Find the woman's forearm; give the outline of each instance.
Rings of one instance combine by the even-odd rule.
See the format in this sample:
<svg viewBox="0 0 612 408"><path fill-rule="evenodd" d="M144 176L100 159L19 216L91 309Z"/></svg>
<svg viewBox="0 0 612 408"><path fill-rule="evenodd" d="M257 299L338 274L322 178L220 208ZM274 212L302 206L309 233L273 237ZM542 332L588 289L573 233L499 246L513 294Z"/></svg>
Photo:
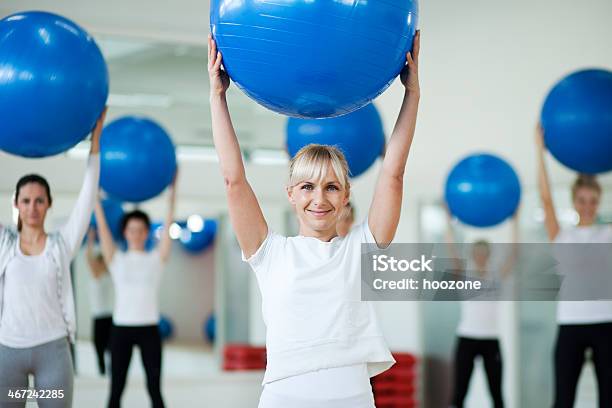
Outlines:
<svg viewBox="0 0 612 408"><path fill-rule="evenodd" d="M89 158L82 186L75 204L66 224L62 227L60 231L72 257L80 247L82 241L88 228L96 199L98 188L100 172L100 159L99 154L92 154Z"/></svg>
<svg viewBox="0 0 612 408"><path fill-rule="evenodd" d="M399 177L403 176L409 153L415 133L419 102L420 100L420 92L406 90L398 116L391 136L388 143L384 160L383 161L383 168L386 173L393 177Z"/></svg>
<svg viewBox="0 0 612 408"><path fill-rule="evenodd" d="M222 173L226 183L236 182L245 178L245 174L244 165L240 148L234 128L231 119L226 99L225 94L216 94L210 96L210 101L212 121L213 140L219 159Z"/></svg>

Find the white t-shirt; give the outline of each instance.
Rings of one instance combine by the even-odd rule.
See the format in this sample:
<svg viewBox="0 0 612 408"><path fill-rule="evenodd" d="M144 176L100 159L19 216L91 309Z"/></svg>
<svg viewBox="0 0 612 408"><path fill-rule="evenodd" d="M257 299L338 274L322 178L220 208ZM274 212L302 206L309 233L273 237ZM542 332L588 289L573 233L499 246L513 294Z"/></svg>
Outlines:
<svg viewBox="0 0 612 408"><path fill-rule="evenodd" d="M48 249L48 238L42 254L31 256L24 255L20 248L19 240L17 240L16 256L8 263L5 274L5 286L4 307L0 329L0 344L15 348L29 348L68 336L68 327L63 315L58 294L59 290L56 269Z"/></svg>
<svg viewBox="0 0 612 408"><path fill-rule="evenodd" d="M612 300L586 300L584 301L559 301L557 307L557 322L560 324L591 324L607 322L612 322ZM578 243L582 244L593 243L612 243L612 225L593 225L586 227L574 227L566 229L560 231L554 242L561 244ZM561 263L559 272L564 275L568 276L576 273L576 271L564 271ZM589 259L580 260L586 269L596 267L596 265L589 266ZM612 265L606 266L608 272L612 274Z"/></svg>
<svg viewBox="0 0 612 408"><path fill-rule="evenodd" d="M458 336L476 339L495 339L499 337L499 312L498 301L482 300L468 300L459 302L461 310L460 319L456 332ZM475 278L482 279L485 286L492 284L500 284L498 282L503 265L506 260L507 254L491 253L487 266L487 271L481 274L477 271L477 267L472 258L472 251L471 246L465 246L467 259L466 272L470 278Z"/></svg>
<svg viewBox="0 0 612 408"><path fill-rule="evenodd" d="M388 369L394 362L379 327L373 306L368 302L360 301L361 285L361 243L376 243L365 219L363 223L353 228L345 238L335 237L328 243L312 237L295 236L287 238L271 231L257 251L248 260L256 275L262 296L262 314L266 325L267 367L263 382L268 383L285 378L323 369L366 363L369 376L373 376Z"/></svg>
<svg viewBox="0 0 612 408"><path fill-rule="evenodd" d="M113 309L113 284L109 273L105 273L96 279L93 275L90 278L89 286L90 296L90 305L92 317L97 318L108 317L112 315Z"/></svg>
<svg viewBox="0 0 612 408"><path fill-rule="evenodd" d="M498 301L461 301L461 315L459 324L457 330L457 335L462 337L478 339L495 339L499 337L499 332L498 321L499 317L498 312Z"/></svg>
<svg viewBox="0 0 612 408"><path fill-rule="evenodd" d="M139 326L158 325L160 317L158 303L159 291L163 267L159 252L155 250L150 252L128 251L116 251L109 267L114 285L115 293L115 305L113 313L113 324L120 326Z"/></svg>

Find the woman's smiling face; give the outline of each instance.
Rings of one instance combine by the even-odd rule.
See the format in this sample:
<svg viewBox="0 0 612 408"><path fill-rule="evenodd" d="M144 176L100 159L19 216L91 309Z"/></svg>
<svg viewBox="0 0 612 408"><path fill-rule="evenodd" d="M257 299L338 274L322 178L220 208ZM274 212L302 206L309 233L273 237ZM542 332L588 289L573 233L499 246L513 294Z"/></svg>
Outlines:
<svg viewBox="0 0 612 408"><path fill-rule="evenodd" d="M313 233L325 233L336 229L336 225L349 199L349 194L340 181L330 165L325 170L318 179L309 179L303 180L287 189L289 202L294 206L300 225L300 234L305 235L309 235Z"/></svg>

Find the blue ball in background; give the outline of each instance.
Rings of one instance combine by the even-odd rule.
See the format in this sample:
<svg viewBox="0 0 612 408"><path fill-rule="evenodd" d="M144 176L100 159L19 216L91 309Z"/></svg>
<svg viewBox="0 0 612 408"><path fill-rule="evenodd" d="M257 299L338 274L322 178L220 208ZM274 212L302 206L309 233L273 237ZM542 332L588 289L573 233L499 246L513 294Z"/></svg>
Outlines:
<svg viewBox="0 0 612 408"><path fill-rule="evenodd" d="M64 152L78 143L90 133L105 105L109 90L109 78L106 64L100 50L92 37L79 26L66 18L46 12L31 11L11 15L0 20L0 150L24 157L45 157Z"/></svg>
<svg viewBox="0 0 612 408"><path fill-rule="evenodd" d="M124 211L121 202L111 199L105 199L101 201L101 202L107 223L111 231L114 240L118 242L123 240L123 235L121 229L121 222L124 215ZM90 226L97 229L97 223L95 215L92 215Z"/></svg>
<svg viewBox="0 0 612 408"><path fill-rule="evenodd" d="M511 166L501 158L490 154L477 154L466 157L454 166L447 179L445 191L445 196L450 212L465 224L477 227L490 227L498 224L514 214L520 202L521 192L520 182L517 175Z"/></svg>
<svg viewBox="0 0 612 408"><path fill-rule="evenodd" d="M109 195L121 200L131 202L141 202L157 196L170 184L176 171L176 160L175 149L170 137L162 127L150 119L129 116L115 120L104 128L101 140L101 170L100 185Z"/></svg>
<svg viewBox="0 0 612 408"><path fill-rule="evenodd" d="M188 252L194 254L199 253L207 249L213 242L216 234L217 224L215 220L209 219L205 219L203 223L202 229L194 231L187 227L187 223L179 223L182 228L181 234L179 239L184 249Z"/></svg>
<svg viewBox="0 0 612 408"><path fill-rule="evenodd" d="M214 343L216 335L216 318L214 313L211 313L206 320L204 326L204 335L205 339L211 343Z"/></svg>
<svg viewBox="0 0 612 408"><path fill-rule="evenodd" d="M547 96L542 109L541 122L544 132L546 145L551 154L564 165L578 172L591 174L602 173L612 170L612 71L600 69L589 69L572 73L556 84Z"/></svg>
<svg viewBox="0 0 612 408"><path fill-rule="evenodd" d="M343 152L347 160L351 176L356 177L365 172L382 153L385 145L385 137L382 123L376 107L371 103L360 109L340 117L324 119L305 119L289 118L287 125L287 139L286 143L288 152L292 158L303 147L311 143L337 146Z"/></svg>
<svg viewBox="0 0 612 408"><path fill-rule="evenodd" d="M171 320L168 316L163 316L163 314L160 318L159 325L158 325L161 338L164 341L170 339L174 334L174 329L173 324Z"/></svg>
<svg viewBox="0 0 612 408"><path fill-rule="evenodd" d="M163 230L163 222L159 221L156 221L151 223L149 234L145 243L145 250L150 251L154 249L158 244L160 240L159 237Z"/></svg>
<svg viewBox="0 0 612 408"><path fill-rule="evenodd" d="M417 25L418 5L416 0L354 1L338 1L320 0L287 2L212 0L210 11L211 32L223 56L223 64L232 79L248 96L269 109L290 116L309 118L333 117L351 112L367 104L385 90L397 76L405 64L405 53L410 50Z"/></svg>

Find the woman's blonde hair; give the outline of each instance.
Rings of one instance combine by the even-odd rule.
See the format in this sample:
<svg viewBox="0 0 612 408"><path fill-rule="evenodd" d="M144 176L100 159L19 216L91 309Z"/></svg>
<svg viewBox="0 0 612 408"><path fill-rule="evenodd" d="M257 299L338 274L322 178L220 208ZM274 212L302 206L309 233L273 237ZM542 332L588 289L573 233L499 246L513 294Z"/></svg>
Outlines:
<svg viewBox="0 0 612 408"><path fill-rule="evenodd" d="M572 199L576 198L577 191L582 188L586 188L594 190L600 196L602 191L601 186L594 175L586 174L579 174L572 187Z"/></svg>
<svg viewBox="0 0 612 408"><path fill-rule="evenodd" d="M289 177L289 186L294 186L305 180L313 179L318 180L322 178L327 168L331 167L343 188L348 192L350 191L350 184L348 176L349 171L347 162L342 152L337 148L333 146L314 144L309 144L299 150L295 156L290 160Z"/></svg>

